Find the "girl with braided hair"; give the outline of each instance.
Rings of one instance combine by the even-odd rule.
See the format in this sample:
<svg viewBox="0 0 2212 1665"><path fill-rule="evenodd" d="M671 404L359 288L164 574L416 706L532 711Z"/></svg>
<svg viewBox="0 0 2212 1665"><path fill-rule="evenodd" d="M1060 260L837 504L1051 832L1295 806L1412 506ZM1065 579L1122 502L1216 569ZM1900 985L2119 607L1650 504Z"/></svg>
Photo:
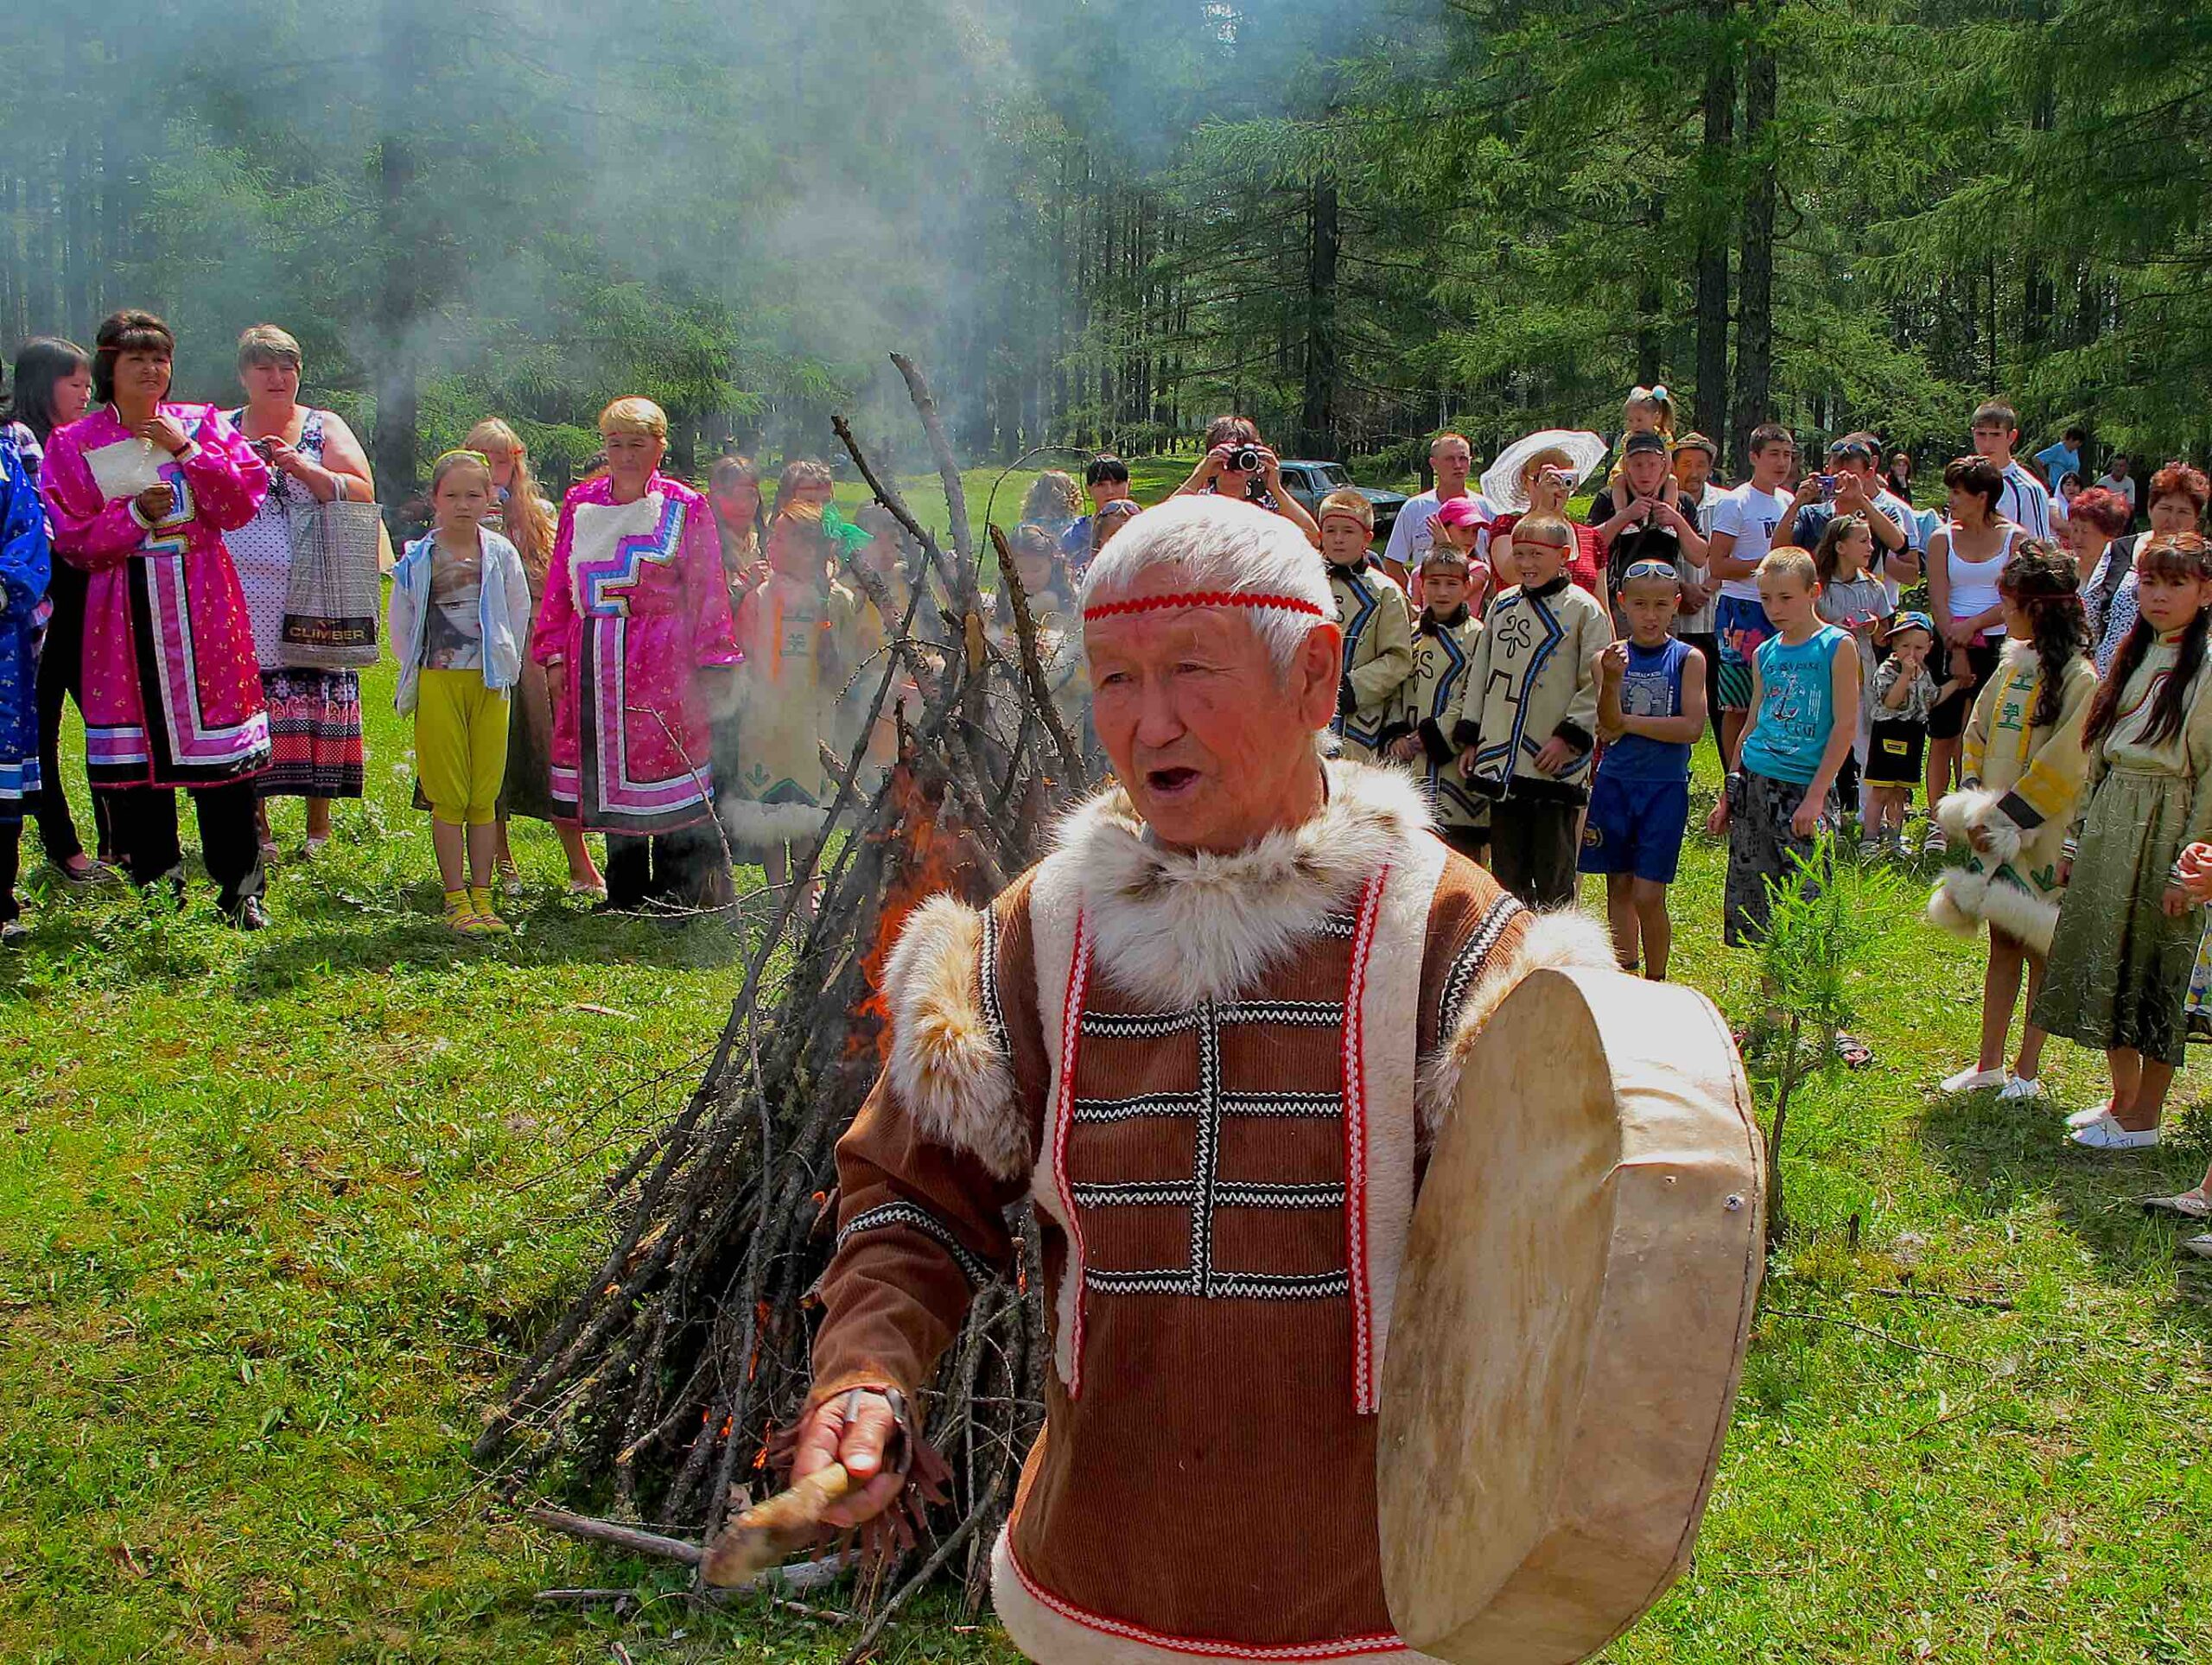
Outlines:
<svg viewBox="0 0 2212 1665"><path fill-rule="evenodd" d="M2069 843L2072 867L2062 858L2058 878L2067 883L2043 986L2031 1005L2031 1021L2041 1029L2107 1051L2112 1096L2071 1118L2074 1142L2095 1151L2144 1148L2158 1144L2164 1096L2184 1052L2183 1006L2200 923L2176 863L2184 847L2212 837L2212 791L2203 788L2212 767L2212 668L2206 651L2212 604L2212 553L2200 534L2186 532L2152 538L2137 558L2139 616L2089 709L2084 730L2088 781Z"/></svg>
<svg viewBox="0 0 2212 1665"><path fill-rule="evenodd" d="M2008 645L1976 703L1963 737L1964 786L1944 798L1936 810L1955 848L1967 851L1966 863L1947 870L1928 904L1931 918L1947 928L1971 936L1987 924L1990 946L1984 984L1980 1051L1976 1064L1942 1084L1950 1092L1998 1087L2007 1101L2041 1097L2037 1072L2044 1036L2031 1020L2024 1029L2016 1066L2009 1075L2004 1067L2005 1043L2025 968L2030 1007L2034 1006L2060 912L2063 844L2088 766L2082 737L2096 687L2075 564L2047 539L2023 541L1999 581Z"/></svg>

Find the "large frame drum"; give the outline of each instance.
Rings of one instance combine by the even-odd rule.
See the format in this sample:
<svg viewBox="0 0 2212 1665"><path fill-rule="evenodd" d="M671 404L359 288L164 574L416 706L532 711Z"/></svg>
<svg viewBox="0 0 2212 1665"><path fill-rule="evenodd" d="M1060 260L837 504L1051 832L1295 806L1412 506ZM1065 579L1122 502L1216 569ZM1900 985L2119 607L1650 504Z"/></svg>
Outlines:
<svg viewBox="0 0 2212 1665"><path fill-rule="evenodd" d="M1439 1135L1416 1211L1389 1336L1377 1459L1382 1572L1390 1614L1408 1648L1455 1665L1564 1665L1598 1651L1656 1602L1688 1563L1712 1484L1740 1373L1764 1260L1764 1149L1738 1058L1719 1013L1696 991L1600 970L1538 969L1503 1001L1471 1050L1451 1122Z"/></svg>

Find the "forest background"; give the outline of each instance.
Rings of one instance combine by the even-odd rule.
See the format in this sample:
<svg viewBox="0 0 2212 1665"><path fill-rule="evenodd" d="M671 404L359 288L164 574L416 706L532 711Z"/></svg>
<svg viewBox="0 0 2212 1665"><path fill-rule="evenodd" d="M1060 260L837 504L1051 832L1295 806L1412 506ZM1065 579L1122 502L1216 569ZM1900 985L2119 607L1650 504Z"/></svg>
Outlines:
<svg viewBox="0 0 2212 1665"><path fill-rule="evenodd" d="M65 6L15 6L0 23L0 351L46 330L82 340L113 306L150 305L179 328L181 393L228 399L235 333L267 319L307 344L309 393L369 430L387 503L481 413L509 416L557 482L595 449L591 416L609 396L647 392L671 411L680 470L733 442L768 458L831 452L828 414L846 408L883 444L904 437L879 367L895 346L931 365L963 451L978 462L1046 445L1160 451L1222 409L1249 410L1286 452L1354 461L1370 478L1414 469L1439 425L1462 427L1484 456L1530 425L1615 426L1630 382L1672 386L1684 422L1729 440L1774 416L1811 441L1866 424L1938 461L1960 448L1976 398L2010 396L2036 445L2073 423L2147 461L2212 448L2211 9L2119 0L668 0L619 10L556 0L377 0L355 10L273 0L119 0L92 17Z"/></svg>

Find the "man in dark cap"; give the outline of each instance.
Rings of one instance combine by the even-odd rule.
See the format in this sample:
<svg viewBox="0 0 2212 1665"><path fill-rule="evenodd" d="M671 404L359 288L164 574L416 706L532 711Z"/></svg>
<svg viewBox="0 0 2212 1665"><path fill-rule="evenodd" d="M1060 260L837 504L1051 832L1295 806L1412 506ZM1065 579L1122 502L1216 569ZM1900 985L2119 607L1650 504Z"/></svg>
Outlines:
<svg viewBox="0 0 2212 1665"><path fill-rule="evenodd" d="M1696 524L1663 494L1671 473L1666 440L1656 432L1630 434L1624 442L1618 483L1599 491L1592 501L1589 520L1605 554L1606 594L1617 634L1625 635L1627 627L1619 597L1621 578L1631 563L1655 559L1674 567L1683 556L1694 562L1703 559L1706 542Z"/></svg>

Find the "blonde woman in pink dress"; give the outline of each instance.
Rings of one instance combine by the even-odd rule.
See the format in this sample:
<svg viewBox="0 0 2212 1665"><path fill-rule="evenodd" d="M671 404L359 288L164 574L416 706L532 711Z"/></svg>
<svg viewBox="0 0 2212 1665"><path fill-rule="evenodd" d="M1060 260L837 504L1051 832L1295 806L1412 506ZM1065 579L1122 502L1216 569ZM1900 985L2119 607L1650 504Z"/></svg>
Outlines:
<svg viewBox="0 0 2212 1665"><path fill-rule="evenodd" d="M550 788L556 810L607 836L607 906L627 909L651 901L679 906L721 906L731 894L731 873L713 817L712 714L738 652L713 512L702 493L658 473L667 435L666 414L651 400L629 397L611 403L599 419L609 471L570 490L562 508L552 561L530 651L547 670L555 706Z"/></svg>

